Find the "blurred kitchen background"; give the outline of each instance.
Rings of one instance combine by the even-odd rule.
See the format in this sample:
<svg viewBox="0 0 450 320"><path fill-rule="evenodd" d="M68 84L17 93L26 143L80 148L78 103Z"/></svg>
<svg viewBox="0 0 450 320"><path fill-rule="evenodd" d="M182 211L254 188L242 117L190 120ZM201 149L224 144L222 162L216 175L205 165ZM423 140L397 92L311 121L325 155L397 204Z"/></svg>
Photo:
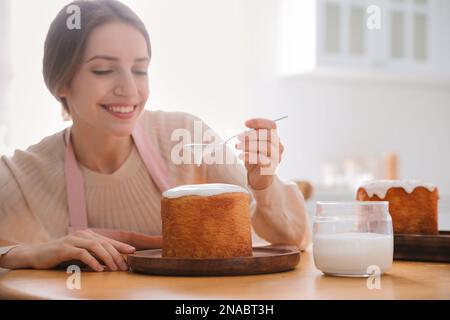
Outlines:
<svg viewBox="0 0 450 320"><path fill-rule="evenodd" d="M308 182L312 187L312 195L307 202L309 212L313 213L315 200L352 200L355 196L355 185L362 180L376 178L418 179L436 184L440 190L440 229L450 229L450 1L444 0L185 0L123 0L144 19L151 36L153 53L150 71L150 98L147 109L176 110L194 113L224 136L239 132L247 118L256 117L274 118L289 115L279 126L281 138L286 148L279 174L282 178ZM20 0L0 0L0 154L11 154L16 147L22 149L71 124L62 120L59 105L48 92L43 82L41 70L44 38L54 16L69 1L55 0L36 1Z"/></svg>

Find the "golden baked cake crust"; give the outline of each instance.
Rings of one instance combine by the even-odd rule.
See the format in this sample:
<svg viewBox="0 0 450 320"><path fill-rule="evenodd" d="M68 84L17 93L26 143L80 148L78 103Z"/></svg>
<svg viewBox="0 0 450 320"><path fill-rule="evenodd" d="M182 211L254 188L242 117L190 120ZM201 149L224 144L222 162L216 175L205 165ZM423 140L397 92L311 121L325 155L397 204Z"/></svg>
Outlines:
<svg viewBox="0 0 450 320"><path fill-rule="evenodd" d="M252 255L251 223L249 212L249 197L247 193L241 192L227 192L219 194L207 196L189 195L176 198L162 198L161 205L163 244L162 256L167 257L196 259L243 257Z"/></svg>
<svg viewBox="0 0 450 320"><path fill-rule="evenodd" d="M438 223L437 219L438 205L438 188L431 191L424 187L418 186L410 193L406 192L402 187L393 187L389 188L384 198L381 198L377 195L369 196L364 187L358 188L357 195L357 200L362 201L389 201L389 211L392 217L394 234L438 234Z"/></svg>

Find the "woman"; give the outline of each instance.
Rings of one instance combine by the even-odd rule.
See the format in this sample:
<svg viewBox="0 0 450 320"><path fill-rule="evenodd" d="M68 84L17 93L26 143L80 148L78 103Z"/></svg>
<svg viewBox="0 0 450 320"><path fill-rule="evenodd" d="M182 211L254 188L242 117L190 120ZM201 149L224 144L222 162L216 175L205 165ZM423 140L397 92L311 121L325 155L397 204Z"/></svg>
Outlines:
<svg viewBox="0 0 450 320"><path fill-rule="evenodd" d="M161 229L160 202L161 192L171 186L198 183L228 183L244 186L250 191L252 225L257 234L271 243L295 245L303 249L310 243L310 236L303 198L295 184L282 182L274 173L264 175L261 169L278 165L278 160L270 150L283 153L283 147L276 134L265 137L261 135L243 134L235 147L241 150L245 166L237 162L222 164L213 163L197 165L173 161L173 151L177 143L170 138L174 131L182 129L192 134L198 118L186 113L151 111L144 111L149 92L147 71L151 56L149 35L141 20L127 7L118 1L74 1L61 10L50 27L45 44L43 70L46 85L73 121L72 127L48 137L24 151L16 151L12 157L3 156L0 162L0 240L0 267L49 269L69 260L80 260L96 271L103 271L105 265L112 270L128 270L122 254L132 253L137 249L161 247ZM248 128L257 130L276 129L275 122L264 119L252 119L245 122ZM81 15L79 27L69 28L68 17L75 5ZM259 162L250 161L256 155Z"/></svg>

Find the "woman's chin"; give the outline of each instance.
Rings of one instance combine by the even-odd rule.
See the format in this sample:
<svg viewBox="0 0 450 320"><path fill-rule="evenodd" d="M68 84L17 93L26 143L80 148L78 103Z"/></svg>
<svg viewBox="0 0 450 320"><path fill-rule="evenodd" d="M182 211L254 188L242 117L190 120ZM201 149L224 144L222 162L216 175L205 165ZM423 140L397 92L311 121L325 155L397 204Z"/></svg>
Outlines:
<svg viewBox="0 0 450 320"><path fill-rule="evenodd" d="M127 136L131 135L135 127L136 123L136 121L135 121L124 124L108 124L107 126L107 130L111 135L119 137L123 136Z"/></svg>

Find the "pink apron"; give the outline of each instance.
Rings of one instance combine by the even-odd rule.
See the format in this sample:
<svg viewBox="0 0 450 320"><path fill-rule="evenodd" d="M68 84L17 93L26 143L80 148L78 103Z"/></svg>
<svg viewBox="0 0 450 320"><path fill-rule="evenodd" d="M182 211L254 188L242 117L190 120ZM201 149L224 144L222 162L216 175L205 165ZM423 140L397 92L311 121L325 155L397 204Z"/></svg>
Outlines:
<svg viewBox="0 0 450 320"><path fill-rule="evenodd" d="M65 137L66 143L65 174L69 214L69 233L88 228L88 224L86 200L83 175L75 156L72 145L70 135L71 127L66 129ZM165 191L171 187L171 183L169 177L167 169L161 156L149 139L141 126L137 123L133 132L132 137L136 146L137 150L146 166L149 174L161 192Z"/></svg>

